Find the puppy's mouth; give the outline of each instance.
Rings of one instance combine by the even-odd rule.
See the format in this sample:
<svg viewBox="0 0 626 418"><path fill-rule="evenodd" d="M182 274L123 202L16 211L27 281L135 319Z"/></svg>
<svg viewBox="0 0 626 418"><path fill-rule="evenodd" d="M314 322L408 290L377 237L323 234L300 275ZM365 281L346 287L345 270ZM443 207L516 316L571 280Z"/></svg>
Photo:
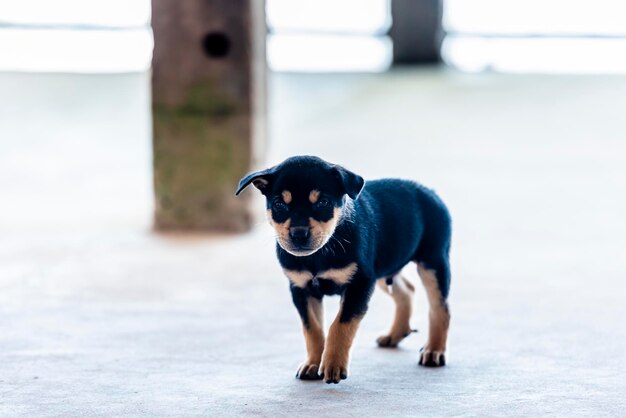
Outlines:
<svg viewBox="0 0 626 418"><path fill-rule="evenodd" d="M299 257L309 256L313 254L319 250L326 244L327 240L323 239L316 239L310 240L314 242L304 244L294 243L289 239L285 239L281 237L278 237L279 246L292 255Z"/></svg>
<svg viewBox="0 0 626 418"><path fill-rule="evenodd" d="M310 249L306 248L295 248L293 247L291 248L281 245L282 248L289 253L295 256L301 257L306 256L312 255L313 254L319 250L319 248Z"/></svg>

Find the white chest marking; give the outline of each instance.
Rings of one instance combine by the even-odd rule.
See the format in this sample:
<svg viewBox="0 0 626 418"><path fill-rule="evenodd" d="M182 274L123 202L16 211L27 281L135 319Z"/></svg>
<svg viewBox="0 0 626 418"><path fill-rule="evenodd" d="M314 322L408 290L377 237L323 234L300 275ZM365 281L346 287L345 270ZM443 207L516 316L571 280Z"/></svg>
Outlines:
<svg viewBox="0 0 626 418"><path fill-rule="evenodd" d="M314 276L310 271L299 271L284 269L285 274L296 287L304 288L307 286L308 282L315 278L331 280L338 285L345 285L350 281L358 269L357 264L353 262L342 268L338 269L331 269L320 272Z"/></svg>

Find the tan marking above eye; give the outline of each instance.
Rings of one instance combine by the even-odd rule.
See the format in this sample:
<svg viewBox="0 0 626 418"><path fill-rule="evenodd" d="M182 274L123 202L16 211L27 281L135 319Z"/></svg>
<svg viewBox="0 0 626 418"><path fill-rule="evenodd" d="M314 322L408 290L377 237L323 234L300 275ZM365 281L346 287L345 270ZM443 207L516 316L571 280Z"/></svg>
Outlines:
<svg viewBox="0 0 626 418"><path fill-rule="evenodd" d="M310 202L314 204L317 203L318 199L319 199L320 193L318 190L312 190L309 195L309 198Z"/></svg>
<svg viewBox="0 0 626 418"><path fill-rule="evenodd" d="M282 196L283 200L286 204L290 204L292 200L292 195L290 191L289 190L285 190L282 192Z"/></svg>
<svg viewBox="0 0 626 418"><path fill-rule="evenodd" d="M283 190L283 192L281 194L283 198L283 202L287 203L285 204L290 204L291 202L291 192L288 190Z"/></svg>

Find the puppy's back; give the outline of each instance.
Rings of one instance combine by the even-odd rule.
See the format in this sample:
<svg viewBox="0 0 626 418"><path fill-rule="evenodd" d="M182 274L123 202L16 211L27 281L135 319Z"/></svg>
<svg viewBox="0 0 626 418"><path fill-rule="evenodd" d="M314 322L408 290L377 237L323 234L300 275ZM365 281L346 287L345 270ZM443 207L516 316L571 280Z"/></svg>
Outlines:
<svg viewBox="0 0 626 418"><path fill-rule="evenodd" d="M369 241L365 244L370 250L374 263L373 267L375 274L381 277L393 274L414 258L425 231L425 219L433 204L434 197L429 194L426 188L412 181L396 179L381 179L366 182L364 189L355 203L361 235Z"/></svg>

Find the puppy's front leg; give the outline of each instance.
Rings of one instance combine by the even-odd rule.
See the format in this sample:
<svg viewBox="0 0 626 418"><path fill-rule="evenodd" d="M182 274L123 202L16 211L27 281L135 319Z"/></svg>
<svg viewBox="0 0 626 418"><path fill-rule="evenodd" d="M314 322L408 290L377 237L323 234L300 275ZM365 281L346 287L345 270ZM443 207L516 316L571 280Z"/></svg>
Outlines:
<svg viewBox="0 0 626 418"><path fill-rule="evenodd" d="M320 372L326 383L339 383L339 381L347 378L348 374L349 356L351 347L360 322L367 310L375 282L362 277L355 277L353 282L348 284L342 299L339 313L331 325L323 354Z"/></svg>
<svg viewBox="0 0 626 418"><path fill-rule="evenodd" d="M301 317L307 353L307 358L301 365L296 373L296 377L303 380L317 380L322 378L318 373L321 361L325 340L323 326L323 309L322 300L312 296L305 290L298 287L292 286L291 290L293 301Z"/></svg>

